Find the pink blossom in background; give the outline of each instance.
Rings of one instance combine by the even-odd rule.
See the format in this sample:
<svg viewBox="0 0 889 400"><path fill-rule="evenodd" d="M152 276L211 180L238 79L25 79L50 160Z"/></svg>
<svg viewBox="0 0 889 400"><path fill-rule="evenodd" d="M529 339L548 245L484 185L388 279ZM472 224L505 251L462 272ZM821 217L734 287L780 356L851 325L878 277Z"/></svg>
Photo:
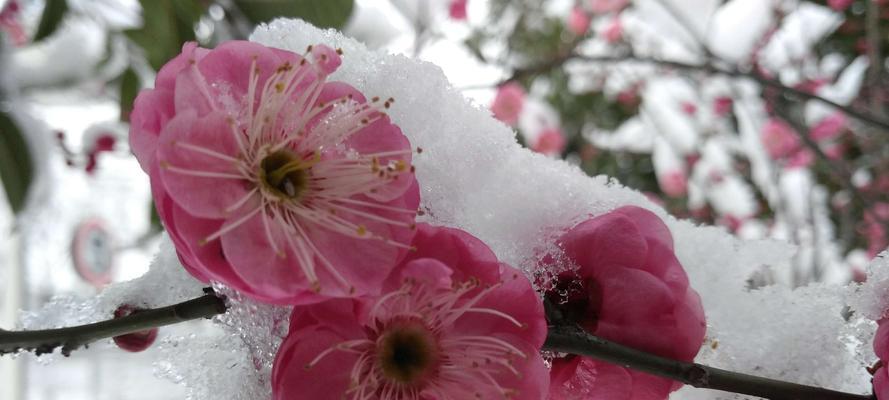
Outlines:
<svg viewBox="0 0 889 400"><path fill-rule="evenodd" d="M800 148L800 139L792 128L785 122L777 118L770 118L764 125L762 129L761 138L766 151L771 158L775 160L790 156Z"/></svg>
<svg viewBox="0 0 889 400"><path fill-rule="evenodd" d="M522 110L526 95L524 88L519 84L515 82L509 82L499 87L491 107L494 117L509 125L513 126L517 123L519 115Z"/></svg>
<svg viewBox="0 0 889 400"><path fill-rule="evenodd" d="M658 183L662 191L667 195L671 197L680 197L687 194L687 185L688 185L686 173L681 170L673 170L657 175Z"/></svg>
<svg viewBox="0 0 889 400"><path fill-rule="evenodd" d="M545 130L537 137L536 141L531 148L536 152L551 156L556 156L561 155L566 145L566 139L560 128L550 128Z"/></svg>
<svg viewBox="0 0 889 400"><path fill-rule="evenodd" d="M468 0L451 0L449 7L449 15L451 19L462 21L467 19L467 4Z"/></svg>
<svg viewBox="0 0 889 400"><path fill-rule="evenodd" d="M835 138L843 133L847 124L847 117L841 112L836 112L822 119L814 126L810 130L809 134L811 138L817 141L829 140Z"/></svg>
<svg viewBox="0 0 889 400"><path fill-rule="evenodd" d="M869 209L865 211L862 227L859 227L859 231L866 239L868 246L868 256L871 258L875 257L881 252L885 250L889 247L889 239L884 225L889 219L889 203L883 202L878 202Z"/></svg>
<svg viewBox="0 0 889 400"><path fill-rule="evenodd" d="M592 12L597 14L613 12L619 11L623 9L629 5L630 0L590 0L590 8Z"/></svg>
<svg viewBox="0 0 889 400"><path fill-rule="evenodd" d="M722 117L728 115L732 111L733 103L733 98L725 96L721 96L714 99L713 104L713 110L716 116Z"/></svg>
<svg viewBox="0 0 889 400"><path fill-rule="evenodd" d="M689 286L687 275L673 252L673 241L668 227L652 212L638 207L626 206L580 223L562 236L558 242L568 260L578 266L577 270L566 271L559 274L545 295L567 320L577 324L593 334L618 343L658 355L684 361L692 361L703 342L706 326L699 295ZM645 400L663 400L682 384L622 367L579 356L569 356L553 359L551 374L550 400L609 400L622 399Z"/></svg>
<svg viewBox="0 0 889 400"><path fill-rule="evenodd" d="M815 156L813 152L807 148L803 148L805 149L800 149L790 155L785 161L784 167L788 169L799 168L803 168L811 166L815 161Z"/></svg>
<svg viewBox="0 0 889 400"><path fill-rule="evenodd" d="M697 107L694 103L690 102L682 102L681 105L682 112L690 116L697 114Z"/></svg>
<svg viewBox="0 0 889 400"><path fill-rule="evenodd" d="M878 400L885 400L889 399L889 372L886 363L889 362L889 319L882 319L878 321L878 328L875 335L873 343L873 348L875 353L880 360L873 372L873 391Z"/></svg>
<svg viewBox="0 0 889 400"><path fill-rule="evenodd" d="M589 29L591 21L591 18L583 8L579 6L572 7L572 9L567 22L567 25L570 31L576 35L580 36L585 34Z"/></svg>
<svg viewBox="0 0 889 400"><path fill-rule="evenodd" d="M841 12L846 10L855 0L828 0L827 2L828 6L836 11L840 11Z"/></svg>
<svg viewBox="0 0 889 400"><path fill-rule="evenodd" d="M621 21L619 17L614 17L605 27L602 32L602 36L605 41L613 44L618 42L622 39L623 33L623 26Z"/></svg>
<svg viewBox="0 0 889 400"><path fill-rule="evenodd" d="M27 35L21 23L21 8L18 0L9 0L0 11L0 29L6 32L14 46L24 46L28 41Z"/></svg>
<svg viewBox="0 0 889 400"><path fill-rule="evenodd" d="M100 134L95 140L91 147L87 152L87 161L84 168L87 174L93 174L98 165L97 163L98 155L103 152L109 152L113 150L117 140L113 134L107 133L105 134Z"/></svg>
<svg viewBox="0 0 889 400"><path fill-rule="evenodd" d="M616 99L618 103L625 107L629 108L633 108L639 106L641 100L639 96L639 85L633 85L633 86L622 91L617 94Z"/></svg>
<svg viewBox="0 0 889 400"><path fill-rule="evenodd" d="M299 398L323 400L358 399L505 399L530 400L544 398L549 386L547 370L539 353L547 332L542 303L521 271L500 263L484 243L463 231L420 224L413 243L417 250L398 265L386 281L382 295L358 299L338 299L294 308L289 334L279 349L272 371L273 400L287 400Z"/></svg>
<svg viewBox="0 0 889 400"><path fill-rule="evenodd" d="M140 352L148 349L156 340L159 331L158 327L128 334L116 336L112 338L113 342L121 349L130 352ZM125 317L142 311L143 310L128 304L120 305L115 311L113 315L115 319Z"/></svg>
<svg viewBox="0 0 889 400"><path fill-rule="evenodd" d="M266 302L297 304L330 298L377 293L388 271L408 251L420 196L411 164L411 144L384 113L394 100L370 100L345 83L325 81L341 62L338 52L326 46L309 47L305 56L240 40L221 44L213 50L199 48L193 43L184 44L182 53L159 70L154 88L140 92L131 117L130 144L143 169L148 173L159 214L186 268L199 279L219 281Z"/></svg>

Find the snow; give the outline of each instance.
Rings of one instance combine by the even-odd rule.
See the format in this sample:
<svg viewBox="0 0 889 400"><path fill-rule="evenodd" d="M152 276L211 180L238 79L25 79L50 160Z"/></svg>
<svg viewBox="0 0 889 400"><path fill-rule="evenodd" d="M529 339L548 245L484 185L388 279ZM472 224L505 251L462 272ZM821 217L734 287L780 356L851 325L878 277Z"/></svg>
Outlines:
<svg viewBox="0 0 889 400"><path fill-rule="evenodd" d="M795 248L777 241L745 241L731 236L723 229L699 226L673 218L643 195L605 176L589 177L575 166L533 153L517 144L513 130L492 118L489 111L468 101L448 82L439 66L401 56L369 51L361 44L332 30L319 30L299 20L278 20L256 29L250 40L301 53L310 44L322 43L344 49L343 64L331 79L348 82L369 96L395 97L389 116L422 152L414 157L426 222L462 228L486 242L501 260L531 272L537 255L551 244L556 235L588 216L598 215L622 205L633 204L651 209L667 222L676 242L676 252L703 301L708 320L708 339L697 361L716 367L861 393L869 392L868 376L864 372L873 325L856 318L847 324L842 314L846 289L822 284L793 289L778 285L749 289L747 281L764 270L789 271ZM270 364L286 323L287 308L258 305L229 292L233 309L230 314L216 319L216 327L165 339L158 373L190 388L190 400L267 399ZM163 305L200 295L201 285L182 270L169 244L165 241L148 274L135 280L110 287L96 298L83 300L60 298L41 310L22 316L23 327L36 328L81 323L106 318L117 304L128 302L148 306ZM726 213L750 214L756 205L749 187L735 175L726 174L709 193L712 203ZM739 149L740 143L716 136L703 145L702 171L722 172L731 169L731 154L725 149ZM722 393L686 388L672 397L676 399L709 399L728 398ZM885 305L869 303L863 298L856 303L866 317ZM889 282L889 272L871 277L874 281ZM878 289L862 289L885 293L889 283Z"/></svg>

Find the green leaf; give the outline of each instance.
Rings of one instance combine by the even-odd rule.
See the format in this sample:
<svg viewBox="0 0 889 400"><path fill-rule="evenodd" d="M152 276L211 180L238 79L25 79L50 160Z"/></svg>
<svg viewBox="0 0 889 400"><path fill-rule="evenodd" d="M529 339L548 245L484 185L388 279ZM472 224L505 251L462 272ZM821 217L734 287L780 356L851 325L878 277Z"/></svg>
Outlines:
<svg viewBox="0 0 889 400"><path fill-rule="evenodd" d="M26 142L21 132L7 113L0 112L0 178L13 212L17 213L22 210L33 175L33 166L31 156Z"/></svg>
<svg viewBox="0 0 889 400"><path fill-rule="evenodd" d="M39 41L48 37L54 33L67 12L68 8L66 0L46 0L46 2L37 31L33 39L35 41Z"/></svg>
<svg viewBox="0 0 889 400"><path fill-rule="evenodd" d="M134 101L141 87L140 79L135 71L131 68L127 68L121 76L120 91L120 120L127 122L132 111Z"/></svg>
<svg viewBox="0 0 889 400"><path fill-rule="evenodd" d="M248 19L254 23L267 22L277 17L300 18L321 28L330 28L341 29L348 20L354 7L354 0L235 0L235 3Z"/></svg>
<svg viewBox="0 0 889 400"><path fill-rule="evenodd" d="M180 53L183 43L195 40L194 28L205 8L203 4L208 2L193 0L140 0L143 10L143 25L140 29L128 30L124 32L129 38L143 49L150 65L158 71L165 63Z"/></svg>

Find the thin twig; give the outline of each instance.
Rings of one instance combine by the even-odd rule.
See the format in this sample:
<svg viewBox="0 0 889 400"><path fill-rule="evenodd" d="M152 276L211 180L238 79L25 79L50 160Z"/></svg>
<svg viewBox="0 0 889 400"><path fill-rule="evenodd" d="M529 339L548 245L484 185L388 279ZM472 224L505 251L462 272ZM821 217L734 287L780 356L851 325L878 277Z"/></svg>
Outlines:
<svg viewBox="0 0 889 400"><path fill-rule="evenodd" d="M576 55L577 59L593 62L612 63L632 61L653 64L681 70L728 76L738 78L748 78L762 85L776 89L786 95L804 100L810 100L822 103L843 112L843 113L866 123L889 131L889 121L883 119L838 103L832 100L808 92L784 85L778 81L761 75L755 72L719 67L712 64L694 64L641 56L588 56Z"/></svg>
<svg viewBox="0 0 889 400"><path fill-rule="evenodd" d="M558 326L550 328L544 348L552 351L582 355L681 382L695 387L713 389L761 397L773 400L872 400L873 396L848 393L728 371L699 364L683 362L657 356L614 343L589 334L577 327Z"/></svg>
<svg viewBox="0 0 889 400"><path fill-rule="evenodd" d="M715 389L781 400L873 400L870 396L847 393L732 372L695 364L668 359L620 345L589 334L579 328L565 325L550 327L544 350L587 356L678 381L697 387ZM66 328L34 331L0 331L0 355L13 353L23 350L40 354L52 352L56 347L63 346L62 353L67 355L76 348L98 340L200 318L208 318L226 311L225 300L209 290L207 295L171 306L155 309L148 309L126 317L90 324ZM546 312L550 321L564 322L558 310L545 301Z"/></svg>
<svg viewBox="0 0 889 400"><path fill-rule="evenodd" d="M38 355L52 352L60 346L63 355L68 356L71 351L99 340L201 318L208 318L226 311L224 300L210 291L206 295L174 305L161 308L144 310L128 316L84 325L57 329L26 331L0 331L0 355L16 353L20 351L31 351Z"/></svg>

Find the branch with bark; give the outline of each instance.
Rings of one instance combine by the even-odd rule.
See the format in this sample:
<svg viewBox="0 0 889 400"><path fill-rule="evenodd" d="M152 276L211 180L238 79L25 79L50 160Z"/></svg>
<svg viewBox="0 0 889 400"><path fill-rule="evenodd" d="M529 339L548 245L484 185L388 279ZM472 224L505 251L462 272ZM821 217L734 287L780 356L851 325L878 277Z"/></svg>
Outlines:
<svg viewBox="0 0 889 400"><path fill-rule="evenodd" d="M662 357L621 345L592 335L577 327L561 324L550 326L544 349L554 352L586 356L681 382L692 386L762 397L774 400L873 400L874 396L848 393L723 370L695 363L683 362ZM95 341L134 332L201 318L208 318L226 312L225 300L209 290L204 296L167 307L146 310L126 317L84 325L58 329L29 331L0 331L0 355L28 351L38 354L49 353L61 345L63 354L68 355L72 351ZM547 314L553 316L553 309L547 304Z"/></svg>

